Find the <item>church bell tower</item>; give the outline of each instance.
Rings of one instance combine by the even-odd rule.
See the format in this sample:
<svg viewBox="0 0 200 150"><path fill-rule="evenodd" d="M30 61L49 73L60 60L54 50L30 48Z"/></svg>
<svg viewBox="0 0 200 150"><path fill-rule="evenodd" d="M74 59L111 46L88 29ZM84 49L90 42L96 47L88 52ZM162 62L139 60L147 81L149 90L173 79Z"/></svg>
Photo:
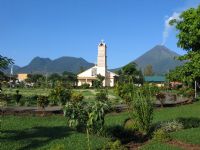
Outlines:
<svg viewBox="0 0 200 150"><path fill-rule="evenodd" d="M107 55L106 51L107 47L103 40L102 40L98 46L98 55L97 60L98 74L100 74L105 77L104 84L105 86L106 84L106 77L107 63Z"/></svg>

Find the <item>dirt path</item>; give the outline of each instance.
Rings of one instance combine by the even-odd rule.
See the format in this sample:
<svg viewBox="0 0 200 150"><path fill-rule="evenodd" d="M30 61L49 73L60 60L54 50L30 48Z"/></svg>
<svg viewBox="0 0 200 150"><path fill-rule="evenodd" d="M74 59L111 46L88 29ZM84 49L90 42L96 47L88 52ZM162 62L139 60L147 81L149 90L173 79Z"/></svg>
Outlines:
<svg viewBox="0 0 200 150"><path fill-rule="evenodd" d="M200 150L200 145L193 144L185 143L181 141L175 140L171 140L173 141L169 141L168 144L181 148L184 150Z"/></svg>

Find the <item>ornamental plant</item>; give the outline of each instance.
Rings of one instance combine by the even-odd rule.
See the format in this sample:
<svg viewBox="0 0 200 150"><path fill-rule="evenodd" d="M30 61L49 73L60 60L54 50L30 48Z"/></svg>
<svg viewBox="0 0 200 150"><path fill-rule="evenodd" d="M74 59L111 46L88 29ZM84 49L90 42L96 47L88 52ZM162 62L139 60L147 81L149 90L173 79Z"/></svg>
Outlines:
<svg viewBox="0 0 200 150"><path fill-rule="evenodd" d="M40 95L39 97L38 95L37 101L37 105L43 109L44 111L46 106L47 107L49 103L48 97L46 96Z"/></svg>
<svg viewBox="0 0 200 150"><path fill-rule="evenodd" d="M137 94L133 94L132 101L133 112L133 116L139 124L140 131L141 131L145 134L149 134L152 125L153 117L153 98L149 95L151 94L144 95L142 91L140 90L139 90L135 93Z"/></svg>
<svg viewBox="0 0 200 150"><path fill-rule="evenodd" d="M17 104L19 104L20 100L22 96L23 95L19 94L19 90L16 90L16 94L14 96L16 103Z"/></svg>
<svg viewBox="0 0 200 150"><path fill-rule="evenodd" d="M56 86L53 90L52 88L51 92L49 96L50 98L50 103L53 105L58 105L58 104L63 106L64 104L65 106L66 102L70 100L71 96L71 90L69 89L65 89L61 86L60 85Z"/></svg>

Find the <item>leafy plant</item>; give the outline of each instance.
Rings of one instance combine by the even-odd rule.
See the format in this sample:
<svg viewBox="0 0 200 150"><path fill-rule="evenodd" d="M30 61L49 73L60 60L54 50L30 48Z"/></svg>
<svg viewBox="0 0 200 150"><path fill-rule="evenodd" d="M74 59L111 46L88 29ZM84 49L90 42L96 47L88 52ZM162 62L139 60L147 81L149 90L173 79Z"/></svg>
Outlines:
<svg viewBox="0 0 200 150"><path fill-rule="evenodd" d="M170 121L162 123L161 124L161 129L162 129L167 132L179 131L180 130L184 128L183 124L180 122L176 120L172 120L174 121Z"/></svg>
<svg viewBox="0 0 200 150"><path fill-rule="evenodd" d="M108 142L103 148L102 150L127 150L127 148L123 146L119 140L117 140L113 142Z"/></svg>
<svg viewBox="0 0 200 150"><path fill-rule="evenodd" d="M22 96L23 95L19 94L19 90L16 90L16 94L14 96L16 103L17 104L19 104L20 100Z"/></svg>
<svg viewBox="0 0 200 150"><path fill-rule="evenodd" d="M82 89L89 89L90 85L90 84L85 83L80 86Z"/></svg>
<svg viewBox="0 0 200 150"><path fill-rule="evenodd" d="M42 108L44 111L45 107L47 107L49 103L48 97L46 96L44 96L40 95L39 97L38 95L37 102L38 106Z"/></svg>
<svg viewBox="0 0 200 150"><path fill-rule="evenodd" d="M95 101L94 105L92 105L90 110L91 110L88 114L87 128L91 129L89 130L92 131L94 133L101 132L103 128L105 115L105 111L109 108L108 104L100 101L96 102Z"/></svg>
<svg viewBox="0 0 200 150"><path fill-rule="evenodd" d="M136 94L133 95L133 117L135 117L138 122L140 126L140 130L145 133L143 134L148 134L150 130L152 124L153 118L153 101L151 96L150 98L150 94L144 95L139 89Z"/></svg>
<svg viewBox="0 0 200 150"><path fill-rule="evenodd" d="M69 127L75 128L79 131L84 131L86 128L86 123L88 119L88 114L87 110L88 111L86 103L79 99L78 100L73 99L73 100L68 101L64 107L63 106L64 115L67 119L67 123Z"/></svg>
<svg viewBox="0 0 200 150"><path fill-rule="evenodd" d="M125 120L124 123L124 129L129 130L138 131L139 129L139 124L137 120L131 119L129 118Z"/></svg>
<svg viewBox="0 0 200 150"><path fill-rule="evenodd" d="M84 97L83 96L81 93L73 92L71 96L71 101L75 102L79 102L83 100Z"/></svg>
<svg viewBox="0 0 200 150"><path fill-rule="evenodd" d="M169 135L166 131L162 129L160 129L156 130L153 134L153 140L161 142L166 142L170 140L171 139Z"/></svg>
<svg viewBox="0 0 200 150"><path fill-rule="evenodd" d="M96 94L95 98L97 101L106 102L108 101L108 94L107 90L101 90L97 93Z"/></svg>
<svg viewBox="0 0 200 150"><path fill-rule="evenodd" d="M51 104L54 105L60 104L61 105L65 105L67 101L69 101L71 97L71 90L69 89L65 89L61 86L60 85L56 86L53 90L51 90L50 96L49 94Z"/></svg>

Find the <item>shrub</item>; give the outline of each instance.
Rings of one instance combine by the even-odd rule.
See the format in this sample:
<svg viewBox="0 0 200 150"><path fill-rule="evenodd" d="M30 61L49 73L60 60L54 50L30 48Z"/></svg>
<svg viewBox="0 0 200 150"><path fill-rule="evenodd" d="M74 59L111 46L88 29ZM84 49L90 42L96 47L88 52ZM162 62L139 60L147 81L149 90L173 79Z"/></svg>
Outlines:
<svg viewBox="0 0 200 150"><path fill-rule="evenodd" d="M50 97L50 101L51 105L56 105L60 104L61 105L65 105L67 101L69 101L71 97L71 90L69 89L64 89L64 88L60 86L56 86L53 90L51 90L49 97Z"/></svg>
<svg viewBox="0 0 200 150"><path fill-rule="evenodd" d="M141 94L139 91L133 98L133 111L134 115L133 118L135 117L138 122L140 127L140 131L144 132L144 134L148 134L150 130L152 124L153 118L153 102L151 98L152 97L147 96L146 98L146 95L141 95Z"/></svg>
<svg viewBox="0 0 200 150"><path fill-rule="evenodd" d="M75 102L79 102L83 100L84 97L83 96L81 93L73 92L71 96L71 101Z"/></svg>
<svg viewBox="0 0 200 150"><path fill-rule="evenodd" d="M85 83L80 86L82 89L89 89L90 85L90 84Z"/></svg>
<svg viewBox="0 0 200 150"><path fill-rule="evenodd" d="M103 148L102 150L127 150L127 148L123 146L119 140L117 140L113 142L108 142Z"/></svg>
<svg viewBox="0 0 200 150"><path fill-rule="evenodd" d="M43 109L45 109L46 105L47 107L49 103L48 97L40 95L39 97L38 95L37 102L38 106L42 108Z"/></svg>
<svg viewBox="0 0 200 150"><path fill-rule="evenodd" d="M16 90L16 95L15 93L14 98L16 102L16 104L19 104L20 100L22 96L23 95L19 94L19 90Z"/></svg>
<svg viewBox="0 0 200 150"><path fill-rule="evenodd" d="M184 128L183 124L181 122L174 120L173 121L169 121L167 122L161 123L161 129L162 129L167 132L179 131L180 130Z"/></svg>
<svg viewBox="0 0 200 150"><path fill-rule="evenodd" d="M0 96L0 107L2 107L6 106L9 100L9 97L6 95L1 93Z"/></svg>
<svg viewBox="0 0 200 150"><path fill-rule="evenodd" d="M100 90L100 92L96 93L95 99L98 101L105 102L109 101L108 100L108 94L107 90Z"/></svg>
<svg viewBox="0 0 200 150"><path fill-rule="evenodd" d="M161 142L166 142L170 140L170 136L169 135L166 131L162 129L159 129L155 131L153 135L153 140Z"/></svg>
<svg viewBox="0 0 200 150"><path fill-rule="evenodd" d="M199 118L195 118L191 117L192 118L179 118L177 119L179 123L180 121L183 125L185 129L189 128L193 128L200 127L200 119Z"/></svg>
<svg viewBox="0 0 200 150"><path fill-rule="evenodd" d="M105 112L109 109L109 105L108 104L104 102L98 101L99 102L95 102L94 105L91 106L88 115L87 128L94 133L98 133L102 132L104 124Z"/></svg>
<svg viewBox="0 0 200 150"><path fill-rule="evenodd" d="M126 103L130 103L132 99L131 94L132 93L135 91L136 87L132 84L121 84L117 83L114 90L116 94L120 96L125 102Z"/></svg>
<svg viewBox="0 0 200 150"><path fill-rule="evenodd" d="M79 131L84 131L86 128L86 123L88 119L88 115L86 103L81 101L68 101L64 107L63 108L64 115L67 119L67 123L69 127L75 128Z"/></svg>
<svg viewBox="0 0 200 150"><path fill-rule="evenodd" d="M129 130L138 131L139 129L139 123L136 121L138 120L130 119L131 118L127 119L124 121L124 129Z"/></svg>

